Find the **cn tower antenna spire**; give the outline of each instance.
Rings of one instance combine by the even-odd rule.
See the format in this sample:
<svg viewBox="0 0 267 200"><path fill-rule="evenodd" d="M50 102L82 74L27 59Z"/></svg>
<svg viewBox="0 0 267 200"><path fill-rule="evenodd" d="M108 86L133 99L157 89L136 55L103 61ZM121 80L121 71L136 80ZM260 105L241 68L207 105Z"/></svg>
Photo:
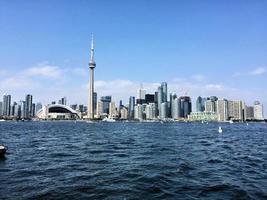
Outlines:
<svg viewBox="0 0 267 200"><path fill-rule="evenodd" d="M95 67L94 54L94 37L92 32L91 39L91 47L90 54L91 52L89 65L91 67Z"/></svg>
<svg viewBox="0 0 267 200"><path fill-rule="evenodd" d="M91 49L94 49L94 36L92 31L91 38Z"/></svg>

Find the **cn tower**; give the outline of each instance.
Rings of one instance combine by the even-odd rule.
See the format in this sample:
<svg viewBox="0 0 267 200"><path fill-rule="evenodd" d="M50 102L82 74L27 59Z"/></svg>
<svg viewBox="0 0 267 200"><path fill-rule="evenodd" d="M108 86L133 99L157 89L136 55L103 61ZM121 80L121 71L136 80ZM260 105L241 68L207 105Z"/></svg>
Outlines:
<svg viewBox="0 0 267 200"><path fill-rule="evenodd" d="M92 35L91 45L90 56L90 60L89 64L90 72L89 93L88 110L87 115L88 113L88 119L93 119L94 117L94 104L93 100L94 88L94 69L96 66L96 64L94 60L94 42L93 33Z"/></svg>

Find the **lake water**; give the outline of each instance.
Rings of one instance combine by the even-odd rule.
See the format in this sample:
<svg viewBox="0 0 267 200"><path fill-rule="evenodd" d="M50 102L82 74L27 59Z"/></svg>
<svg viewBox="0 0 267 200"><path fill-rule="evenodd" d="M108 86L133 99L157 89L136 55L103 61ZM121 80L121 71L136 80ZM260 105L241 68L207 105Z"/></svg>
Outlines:
<svg viewBox="0 0 267 200"><path fill-rule="evenodd" d="M61 122L0 122L0 141L9 147L7 155L0 159L0 199L151 199L267 199L267 124L254 123L244 124L227 124L211 123L207 124L195 123L124 123L120 122L110 123ZM223 134L217 133L220 125L223 129Z"/></svg>

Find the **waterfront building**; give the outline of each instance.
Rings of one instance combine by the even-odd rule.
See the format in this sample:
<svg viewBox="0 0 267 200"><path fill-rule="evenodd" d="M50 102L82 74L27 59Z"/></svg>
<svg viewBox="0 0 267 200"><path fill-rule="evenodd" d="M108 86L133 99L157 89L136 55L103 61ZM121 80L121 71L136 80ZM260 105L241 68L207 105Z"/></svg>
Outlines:
<svg viewBox="0 0 267 200"><path fill-rule="evenodd" d="M95 60L94 57L94 42L93 33L92 35L91 48L90 53L91 51L89 65L90 70L90 74L89 91L89 95L88 108L88 112L87 112L89 120L94 118L94 69L96 66Z"/></svg>
<svg viewBox="0 0 267 200"><path fill-rule="evenodd" d="M51 104L53 105L43 106L43 107L37 114L37 118L43 119L60 120L67 120L78 119L81 117L79 113L68 106L60 104Z"/></svg>
<svg viewBox="0 0 267 200"><path fill-rule="evenodd" d="M11 114L11 95L5 94L3 96L3 116L10 116Z"/></svg>
<svg viewBox="0 0 267 200"><path fill-rule="evenodd" d="M3 114L3 103L4 102L0 101L0 116L4 115Z"/></svg>
<svg viewBox="0 0 267 200"><path fill-rule="evenodd" d="M252 106L246 106L246 119L249 120L253 120L254 118L254 107Z"/></svg>
<svg viewBox="0 0 267 200"><path fill-rule="evenodd" d="M228 101L225 99L220 99L216 101L216 110L217 108L218 121L227 121L228 119Z"/></svg>
<svg viewBox="0 0 267 200"><path fill-rule="evenodd" d="M118 116L117 110L116 107L115 102L110 102L109 107L109 118L117 118Z"/></svg>
<svg viewBox="0 0 267 200"><path fill-rule="evenodd" d="M109 114L109 105L111 101L112 97L110 96L103 96L102 95L101 100L103 103L103 113L105 114Z"/></svg>
<svg viewBox="0 0 267 200"><path fill-rule="evenodd" d="M172 96L172 100L171 105L172 103L171 110L171 116L174 120L175 119L179 118L179 109L181 105L180 99L175 95L177 94L173 95Z"/></svg>
<svg viewBox="0 0 267 200"><path fill-rule="evenodd" d="M93 105L94 111L94 115L96 115L97 111L97 94L95 91L93 94ZM86 106L85 107L86 109Z"/></svg>
<svg viewBox="0 0 267 200"><path fill-rule="evenodd" d="M158 115L160 115L161 111L160 112L161 108L162 98L163 95L162 88L163 87L159 86L157 92L157 99L158 111Z"/></svg>
<svg viewBox="0 0 267 200"><path fill-rule="evenodd" d="M32 95L28 94L27 96L26 94L25 103L26 103L25 106L25 118L28 119L32 117L32 97L33 99Z"/></svg>
<svg viewBox="0 0 267 200"><path fill-rule="evenodd" d="M25 119L26 117L26 102L22 100L21 100L19 104L20 106L20 118Z"/></svg>
<svg viewBox="0 0 267 200"><path fill-rule="evenodd" d="M203 112L205 109L205 104L206 98L201 98L203 97L199 96L196 101L196 112Z"/></svg>
<svg viewBox="0 0 267 200"><path fill-rule="evenodd" d="M217 121L218 119L218 115L214 112L191 112L189 116L188 115L189 120L194 121Z"/></svg>
<svg viewBox="0 0 267 200"><path fill-rule="evenodd" d="M20 115L20 109L21 109L20 105L16 103L15 105L14 103L14 112L13 116L17 118L18 118L22 117Z"/></svg>
<svg viewBox="0 0 267 200"><path fill-rule="evenodd" d="M146 119L151 120L155 119L156 117L156 107L155 103L150 103L146 105L145 110Z"/></svg>
<svg viewBox="0 0 267 200"><path fill-rule="evenodd" d="M191 98L188 96L182 96L180 97L179 98L180 105L179 110L179 118L188 118L188 116L192 111L192 107Z"/></svg>
<svg viewBox="0 0 267 200"><path fill-rule="evenodd" d="M143 112L143 106L141 104L137 104L135 107L134 116L135 119L140 120L140 121L144 119Z"/></svg>
<svg viewBox="0 0 267 200"><path fill-rule="evenodd" d="M243 121L245 120L245 109L244 105L245 106L244 102L240 101L228 101L228 117L230 120Z"/></svg>
<svg viewBox="0 0 267 200"><path fill-rule="evenodd" d="M254 104L254 119L257 120L264 120L263 106L259 101L255 101Z"/></svg>
<svg viewBox="0 0 267 200"><path fill-rule="evenodd" d="M97 115L96 113L97 117L97 118L101 118L102 115L103 117L103 102L102 101L98 101L97 104Z"/></svg>
<svg viewBox="0 0 267 200"><path fill-rule="evenodd" d="M14 101L11 107L11 116L15 117L15 106L18 104Z"/></svg>
<svg viewBox="0 0 267 200"><path fill-rule="evenodd" d="M128 113L128 119L130 119L130 120L135 118L135 97L134 96L130 96L129 100Z"/></svg>
<svg viewBox="0 0 267 200"><path fill-rule="evenodd" d="M160 119L164 119L168 118L168 103L167 102L163 102L162 104L161 102L160 115Z"/></svg>
<svg viewBox="0 0 267 200"><path fill-rule="evenodd" d="M129 119L128 118L128 109L126 107L122 107L120 110L120 119L125 120Z"/></svg>

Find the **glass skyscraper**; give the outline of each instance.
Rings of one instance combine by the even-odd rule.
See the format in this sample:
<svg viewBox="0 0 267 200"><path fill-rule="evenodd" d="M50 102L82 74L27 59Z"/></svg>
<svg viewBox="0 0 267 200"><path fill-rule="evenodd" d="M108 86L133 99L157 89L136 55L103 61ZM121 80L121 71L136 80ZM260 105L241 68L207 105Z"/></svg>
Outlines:
<svg viewBox="0 0 267 200"><path fill-rule="evenodd" d="M103 102L103 113L109 114L109 104L111 101L111 96L104 96L102 97L101 98L101 102Z"/></svg>
<svg viewBox="0 0 267 200"><path fill-rule="evenodd" d="M128 117L130 119L134 119L135 113L134 114L135 110L135 97L134 96L130 96L129 100L129 104Z"/></svg>

